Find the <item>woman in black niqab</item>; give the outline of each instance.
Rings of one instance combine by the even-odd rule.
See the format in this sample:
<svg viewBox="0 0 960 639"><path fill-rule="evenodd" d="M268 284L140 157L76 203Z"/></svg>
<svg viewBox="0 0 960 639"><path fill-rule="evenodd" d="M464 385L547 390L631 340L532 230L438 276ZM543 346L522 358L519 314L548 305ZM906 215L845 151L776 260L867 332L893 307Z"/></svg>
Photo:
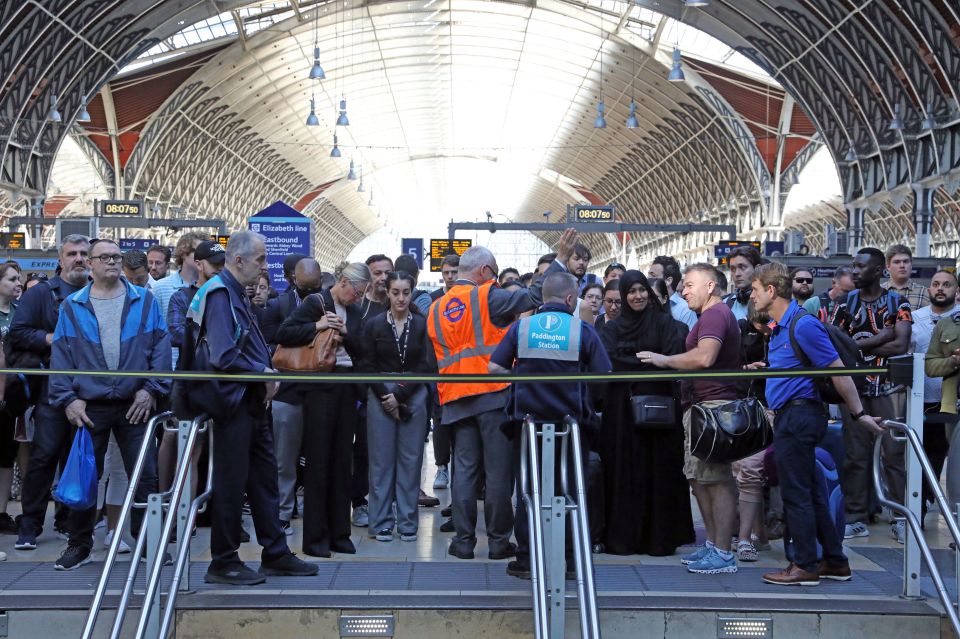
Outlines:
<svg viewBox="0 0 960 639"><path fill-rule="evenodd" d="M604 526L603 541L606 552L614 554L646 554L656 556L673 555L677 547L695 541L689 487L683 473L683 434L678 406L676 423L668 426L638 425L633 422L630 398L634 395L655 395L671 397L678 402L678 392L675 383L667 381L609 383L606 389L599 444L604 480ZM635 353L646 350L670 355L684 351L684 336L679 333L670 312L665 312L645 276L640 271L630 270L620 279L621 313L617 319L603 326L599 334L616 372L661 371L655 367L639 362Z"/></svg>

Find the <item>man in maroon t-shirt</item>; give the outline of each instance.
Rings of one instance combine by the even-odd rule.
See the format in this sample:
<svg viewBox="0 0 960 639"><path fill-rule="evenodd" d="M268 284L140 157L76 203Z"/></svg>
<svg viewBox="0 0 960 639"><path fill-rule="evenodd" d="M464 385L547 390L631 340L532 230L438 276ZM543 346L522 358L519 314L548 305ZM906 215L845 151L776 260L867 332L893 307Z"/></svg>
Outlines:
<svg viewBox="0 0 960 639"><path fill-rule="evenodd" d="M740 333L737 322L730 308L721 301L720 277L716 268L708 264L693 264L685 273L682 295L691 309L701 316L688 335L685 353L669 356L644 351L636 354L640 361L664 368L679 370L719 370L740 368ZM685 473L696 497L707 531L707 541L704 547L681 558L691 572L706 574L737 572L736 558L729 548L736 518L737 500L731 465L706 462L693 457L690 452L690 434L691 412L689 408L684 412L683 421L685 433ZM691 383L692 402L710 408L738 398L736 385L721 379L698 379Z"/></svg>

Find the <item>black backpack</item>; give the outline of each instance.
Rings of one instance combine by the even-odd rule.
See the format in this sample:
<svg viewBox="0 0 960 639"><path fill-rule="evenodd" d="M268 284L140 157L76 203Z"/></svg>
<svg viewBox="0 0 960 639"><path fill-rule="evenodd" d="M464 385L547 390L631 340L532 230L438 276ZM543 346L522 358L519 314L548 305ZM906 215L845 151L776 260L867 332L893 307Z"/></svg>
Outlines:
<svg viewBox="0 0 960 639"><path fill-rule="evenodd" d="M825 323L823 325L832 344L836 350L845 368L855 368L863 366L863 358L856 341L843 329L831 324ZM812 379L824 403L839 404L844 401L835 388L830 377L817 377ZM804 367L812 367L812 363L796 339L795 332L796 324L801 317L809 314L801 307L791 322L789 328L789 338L793 349ZM864 376L851 377L857 389L858 394L862 394L866 387L866 380Z"/></svg>

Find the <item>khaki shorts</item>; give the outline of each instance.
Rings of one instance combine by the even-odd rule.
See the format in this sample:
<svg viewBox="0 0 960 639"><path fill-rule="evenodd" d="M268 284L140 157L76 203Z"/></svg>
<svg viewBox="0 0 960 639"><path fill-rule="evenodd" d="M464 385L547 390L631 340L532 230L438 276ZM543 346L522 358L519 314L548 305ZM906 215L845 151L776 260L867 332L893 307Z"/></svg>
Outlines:
<svg viewBox="0 0 960 639"><path fill-rule="evenodd" d="M684 475L689 480L694 480L702 484L712 484L728 482L733 482L734 477L731 464L706 462L696 457L691 454L691 409L684 411L682 420L684 432ZM700 403L706 407L716 407L727 403L731 400L709 400Z"/></svg>

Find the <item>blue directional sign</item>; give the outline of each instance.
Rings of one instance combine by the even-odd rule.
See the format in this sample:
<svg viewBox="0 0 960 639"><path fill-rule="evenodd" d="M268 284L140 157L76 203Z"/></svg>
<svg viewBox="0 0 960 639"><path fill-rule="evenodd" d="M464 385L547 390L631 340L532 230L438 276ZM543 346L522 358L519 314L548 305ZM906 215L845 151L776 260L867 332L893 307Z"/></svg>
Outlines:
<svg viewBox="0 0 960 639"><path fill-rule="evenodd" d="M278 201L249 218L248 229L264 236L266 240L267 259L272 286L279 291L285 291L288 286L283 277L283 260L288 255L297 253L312 256L313 221L281 201Z"/></svg>
<svg viewBox="0 0 960 639"><path fill-rule="evenodd" d="M422 238L401 238L401 253L413 256L417 263L418 268L422 270L423 266L424 250L424 243Z"/></svg>
<svg viewBox="0 0 960 639"><path fill-rule="evenodd" d="M121 251L136 250L146 251L151 246L157 243L156 240L135 238L121 238L119 241L119 247Z"/></svg>

